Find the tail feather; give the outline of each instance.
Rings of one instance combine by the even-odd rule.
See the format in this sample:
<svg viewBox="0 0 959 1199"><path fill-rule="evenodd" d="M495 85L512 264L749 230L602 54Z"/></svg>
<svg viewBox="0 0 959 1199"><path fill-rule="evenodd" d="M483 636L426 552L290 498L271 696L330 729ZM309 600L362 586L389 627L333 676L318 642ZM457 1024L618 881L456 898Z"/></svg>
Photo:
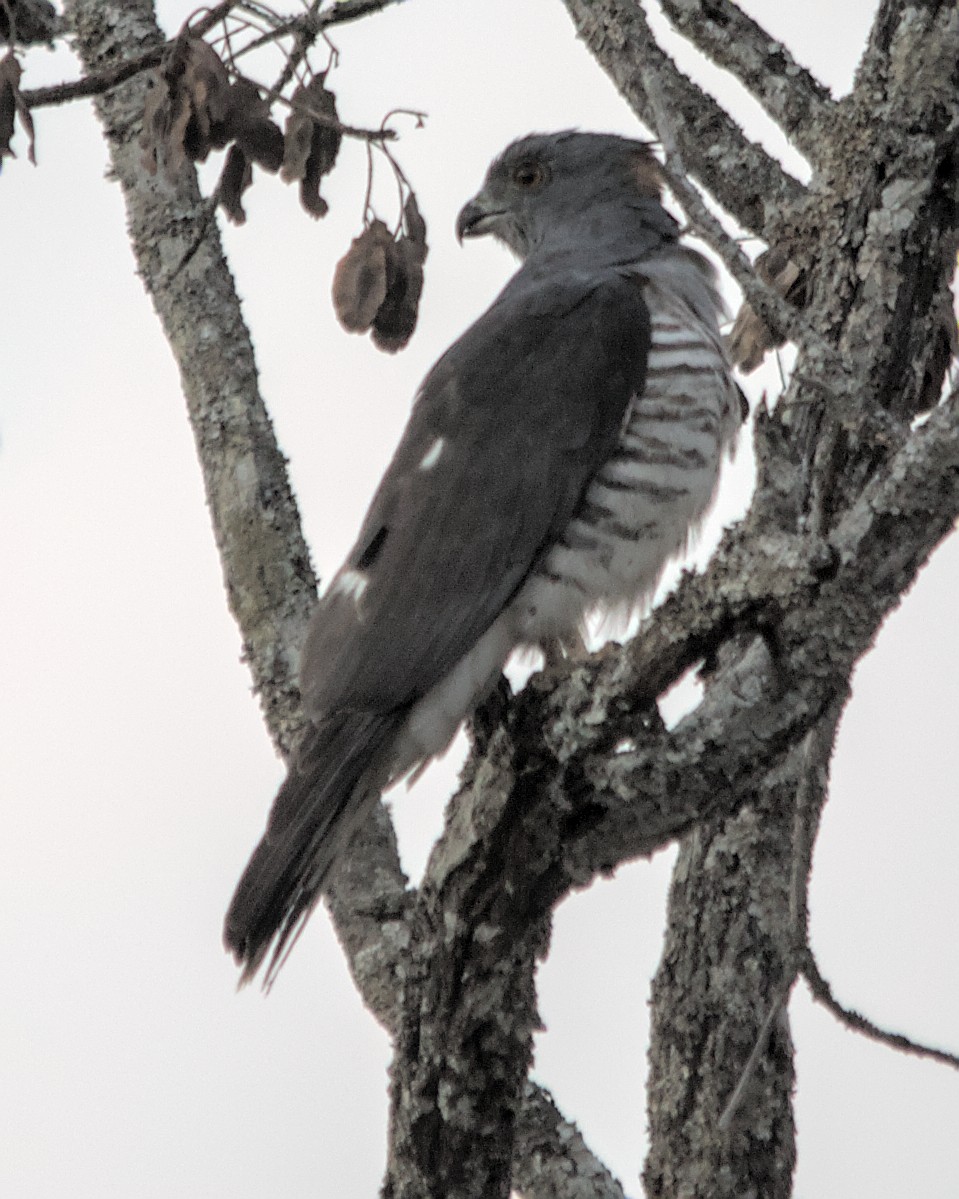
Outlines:
<svg viewBox="0 0 959 1199"><path fill-rule="evenodd" d="M390 767L392 743L405 716L396 712L383 714L351 713L334 717L309 730L299 748L271 809L266 831L255 850L237 886L225 919L224 944L242 968L240 986L250 981L271 954L263 986L268 988L317 902L327 878L339 854L386 783Z"/></svg>

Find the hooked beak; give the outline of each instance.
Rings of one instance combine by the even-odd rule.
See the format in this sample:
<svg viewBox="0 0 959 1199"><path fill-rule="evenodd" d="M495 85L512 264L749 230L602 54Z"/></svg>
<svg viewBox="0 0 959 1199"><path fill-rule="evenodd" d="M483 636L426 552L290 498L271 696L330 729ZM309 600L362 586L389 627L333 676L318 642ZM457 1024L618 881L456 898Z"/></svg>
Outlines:
<svg viewBox="0 0 959 1199"><path fill-rule="evenodd" d="M461 209L456 221L456 234L458 241L462 242L464 238L481 236L492 231L496 219L504 214L504 210L494 206L485 193L481 192Z"/></svg>

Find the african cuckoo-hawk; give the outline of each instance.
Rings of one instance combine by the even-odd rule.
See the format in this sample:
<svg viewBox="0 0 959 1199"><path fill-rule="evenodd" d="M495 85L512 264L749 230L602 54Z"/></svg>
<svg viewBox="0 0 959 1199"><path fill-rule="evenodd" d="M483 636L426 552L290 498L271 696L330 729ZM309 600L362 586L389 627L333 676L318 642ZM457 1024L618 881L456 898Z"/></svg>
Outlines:
<svg viewBox="0 0 959 1199"><path fill-rule="evenodd" d="M407 428L374 498L354 547L317 606L302 655L301 690L310 725L271 810L267 829L239 884L226 919L225 940L249 979L273 949L268 978L276 971L291 936L314 908L336 858L385 786L446 749L462 720L490 690L513 648L574 639L585 616L595 609L629 610L649 598L668 559L681 551L713 498L722 456L741 423L740 399L718 331L719 302L711 269L698 253L679 244L677 225L661 206L658 168L646 144L616 136L566 132L517 140L491 165L481 191L458 215L460 238L493 233L519 256L522 266L488 310L443 354L418 391Z"/></svg>

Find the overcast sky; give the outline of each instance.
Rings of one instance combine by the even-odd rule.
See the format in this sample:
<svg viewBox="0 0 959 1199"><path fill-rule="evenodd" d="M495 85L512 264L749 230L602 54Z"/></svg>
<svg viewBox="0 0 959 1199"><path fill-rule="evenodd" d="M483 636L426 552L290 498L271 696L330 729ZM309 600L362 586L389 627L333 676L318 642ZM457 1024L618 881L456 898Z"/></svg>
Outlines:
<svg viewBox="0 0 959 1199"><path fill-rule="evenodd" d="M260 721L225 598L175 366L133 267L119 188L105 179L106 154L89 103L36 113L38 167L27 164L23 140L0 177L0 807L0 1194L16 1199L375 1196L385 1158L387 1040L357 999L324 910L318 912L267 1000L256 990L235 993L236 971L219 944L223 912L283 772ZM630 111L580 43L559 0L487 0L478 6L411 0L333 35L342 57L331 79L344 121L372 126L397 105L429 113L424 130L402 122L398 155L427 217L431 250L420 327L407 351L391 358L336 326L328 296L333 265L361 227L366 152L348 144L329 183L330 217L314 224L280 181L261 176L249 195L246 227L225 230L227 249L256 346L262 387L290 468L318 572L326 578L347 548L406 418L416 384L440 352L487 305L513 268L508 256L488 241L457 247L452 222L494 155L517 134L573 126L642 135ZM839 997L887 1026L959 1050L956 673L959 544L941 549L856 675L817 851L811 903L814 945ZM648 982L659 951L671 853L629 867L563 905L539 986L547 1032L537 1040L536 1072L635 1196L643 1151ZM790 1008L798 1051L799 1196L955 1199L959 1176L959 1076L943 1067L902 1057L844 1031L798 990ZM869 1L748 4L832 88L847 88L875 6ZM406 865L416 875L439 828L456 763L452 760L394 803ZM804 170L736 85L682 58L797 174ZM25 87L76 76L67 53L27 55ZM749 487L748 446L721 497L719 519L735 519ZM773 369L744 383L752 401L779 386ZM171 33L194 5L171 1L158 6Z"/></svg>

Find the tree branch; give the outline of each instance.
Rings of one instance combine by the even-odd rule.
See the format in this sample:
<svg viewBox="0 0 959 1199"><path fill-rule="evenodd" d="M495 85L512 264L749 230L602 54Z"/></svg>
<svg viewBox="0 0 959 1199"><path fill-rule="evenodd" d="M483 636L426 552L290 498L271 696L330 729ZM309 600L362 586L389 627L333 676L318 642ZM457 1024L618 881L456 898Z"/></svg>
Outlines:
<svg viewBox="0 0 959 1199"><path fill-rule="evenodd" d="M821 973L814 955L809 949L804 956L801 971L808 984L813 998L824 1006L842 1023L854 1031L897 1050L916 1056L929 1058L959 1070L959 1055L917 1042L903 1035L882 1029L857 1011L843 1006L836 999L829 984Z"/></svg>
<svg viewBox="0 0 959 1199"><path fill-rule="evenodd" d="M757 144L748 140L739 127L717 102L683 74L655 42L643 10L637 0L564 0L578 33L641 120L659 134L652 106L636 65L641 61L655 68L661 80L687 167L746 230L768 239L769 226L785 209L801 201L806 189Z"/></svg>
<svg viewBox="0 0 959 1199"><path fill-rule="evenodd" d="M591 1199L626 1199L623 1187L588 1147L577 1127L564 1118L547 1090L527 1081L523 1096L522 1108L516 1127L513 1160L512 1187L526 1199L575 1199L587 1196Z"/></svg>
<svg viewBox="0 0 959 1199"><path fill-rule="evenodd" d="M563 680L535 678L510 708L447 810L447 826L430 859L419 898L413 947L430 959L408 975L403 1000L407 1028L397 1052L393 1146L400 1164L389 1194L450 1193L453 1161L468 1163L471 1183L456 1181L455 1193L464 1196L502 1193L501 1138L515 1136L518 1079L503 1063L529 1053L532 956L543 951L544 922L559 899L625 860L649 853L691 829L697 862L711 843L710 821L737 845L736 856L764 862L782 893L766 938L780 965L761 976L779 981L792 973L794 937L788 884L795 787L768 780L822 720L833 726L846 699L851 669L934 546L951 529L959 508L959 404L934 412L834 531L830 561L801 538L755 544L732 538L702 579L689 580L652 620L652 634L674 669L708 638L703 623L686 632L689 613L706 609L719 648L703 700L670 734L648 708L650 691L667 677L663 666L639 677L643 650L611 649L578 666ZM765 1160L780 1195L792 1169L788 1112L780 1111L768 1158L757 1157L759 1109L751 1104L749 1126L736 1132L737 1160L747 1173ZM783 1024L765 1061L764 1089L789 1097L788 1032ZM773 994L750 992L750 1016L734 1034L745 1064L769 1011ZM706 1106L718 1120L741 1069L739 1065L727 1090L710 1090ZM704 1161L716 1163L729 1149L713 1141ZM499 1122L477 1124L480 1111L501 1113ZM745 813L721 825L746 804L763 815ZM743 928L742 953L749 952L751 929ZM767 583L769 603L756 602ZM747 885L764 886L752 872ZM610 750L628 737L622 753Z"/></svg>
<svg viewBox="0 0 959 1199"><path fill-rule="evenodd" d="M827 799L828 768L836 731L836 720L822 722L810 731L801 747L794 751L783 772L787 785L795 778L795 799L793 807L790 858L791 865L787 898L788 910L780 913L780 935L778 949L782 959L783 974L779 987L774 989L769 1009L748 1059L718 1121L718 1131L725 1133L732 1129L737 1110L750 1090L751 1082L762 1060L776 1021L784 1011L799 971L806 944L808 918L807 899L813 847L822 809ZM769 792L784 781L774 775L769 780ZM727 929L719 929L721 945L729 943Z"/></svg>
<svg viewBox="0 0 959 1199"><path fill-rule="evenodd" d="M179 366L230 600L270 735L285 755L295 746L302 725L295 666L315 597L316 583L283 459L257 387L254 355L214 223L207 224L205 208L192 173L179 184L175 198L158 192L139 166L138 138L144 81L132 80L96 100L117 177L124 191L138 271L152 299ZM328 904L360 993L375 1016L395 1035L399 1025L400 978L411 953L410 907L414 897L401 870L392 823L383 805L357 835L327 890ZM86 68L93 71L112 58L128 58L130 43L163 46L149 0L115 0L111 15L102 0L74 0L70 7L77 31L77 47ZM518 1115L523 1136L543 1144L561 1127L579 1166L563 1189L557 1167L555 1199L574 1198L581 1177L602 1178L604 1169L537 1087L529 1085L524 1096L531 1110ZM198 250L182 272L175 268L202 230ZM177 206L177 222L169 222L171 201ZM517 1178L528 1178L519 1163Z"/></svg>
<svg viewBox="0 0 959 1199"><path fill-rule="evenodd" d="M475 787L451 801L446 829L429 863L426 880L436 889L467 869L488 873L491 847L505 837L529 865L523 886L512 891L510 922L542 914L569 892L625 861L648 855L703 820L728 815L762 796L766 777L845 698L853 666L938 543L952 530L959 511L959 402L954 396L920 426L839 523L826 546L802 538L758 539L741 530L727 539L704 575L686 579L629 647L609 647L559 680L537 675L517 699L474 770ZM651 699L704 653L713 661L701 704L670 733L659 724Z"/></svg>
<svg viewBox="0 0 959 1199"><path fill-rule="evenodd" d="M161 40L142 53L105 69L91 72L79 80L22 91L22 96L29 109L65 103L76 99L102 95L141 73L158 65L169 42ZM319 33L335 25L349 22L386 8L401 0L343 0L323 12L302 14L276 26L266 40L274 40L288 34L300 34L312 39ZM238 0L223 0L190 25L192 32L201 38L238 6ZM390 132L376 131L336 126L347 134L369 140L378 140L395 136ZM67 10L74 6L67 3Z"/></svg>
<svg viewBox="0 0 959 1199"><path fill-rule="evenodd" d="M243 638L244 652L273 742L287 756L303 730L297 676L299 653L316 596L316 581L283 457L258 388L254 353L214 222L208 222L194 172L186 172L172 196L158 189L140 166L139 134L146 80L137 77L97 98L115 175L124 191L136 264L178 364L231 607ZM331 901L340 937L350 949L357 982L371 1008L383 1019L396 1000L389 993L401 944L404 882L390 820L383 809L364 830L349 870L341 870L334 882ZM75 0L67 7L76 31L77 48L86 69L95 73L112 60L128 60L131 46L146 45L148 54L164 44L149 0ZM192 246L198 247L184 268L179 266ZM178 220L171 222L170 211L175 202Z"/></svg>
<svg viewBox="0 0 959 1199"><path fill-rule="evenodd" d="M79 98L102 95L147 70L158 65L168 42L163 40L159 28L154 22L157 36L150 39L152 43L148 49L130 58L124 53L125 47L121 47L120 60L108 67L89 71L85 77L76 81L27 90L22 93L25 102L30 109L59 104ZM202 36L223 19L236 4L236 0L225 0L209 11L192 26L197 36ZM68 17L82 11L81 4L67 0L65 10Z"/></svg>
<svg viewBox="0 0 959 1199"><path fill-rule="evenodd" d="M786 47L771 36L731 0L662 0L662 9L677 30L714 62L732 73L747 88L784 132L811 161L815 162L823 143L823 126L834 120L835 106L827 88L816 80L808 70L798 65Z"/></svg>
<svg viewBox="0 0 959 1199"><path fill-rule="evenodd" d="M719 817L766 796L770 764L782 763L820 719L839 713L851 668L933 547L952 525L959 505L959 432L955 396L916 430L838 521L820 521L821 538L731 538L705 578L687 581L633 648L600 654L553 688L537 681L521 696L471 769L477 786L454 803L419 896L405 890L388 822L371 825L336 880L331 905L365 997L399 1035L394 1154L431 1179L436 1162L485 1198L531 1175L532 1163L515 1159L519 1148L564 1133L558 1112L523 1080L535 1014L531 980L537 955L545 951L549 911L559 897L623 860L649 851L709 816ZM170 274L204 215L194 180L176 192L177 220L171 231L170 204L137 170L142 83L130 81L99 100L117 175L125 190L137 260L180 365L233 606L272 734L286 748L296 737L299 717L293 667L316 586L283 465L255 386L255 362L213 230L182 272ZM147 0L72 0L79 46L87 71L109 69L134 46L162 46ZM661 686L705 654L710 676L705 700L672 734L663 730L651 705ZM524 1143L523 1128L543 1117L546 1128ZM495 1114L477 1137L475 1118L490 1110ZM585 1158L584 1178L603 1171ZM402 1020L395 988L403 987Z"/></svg>

